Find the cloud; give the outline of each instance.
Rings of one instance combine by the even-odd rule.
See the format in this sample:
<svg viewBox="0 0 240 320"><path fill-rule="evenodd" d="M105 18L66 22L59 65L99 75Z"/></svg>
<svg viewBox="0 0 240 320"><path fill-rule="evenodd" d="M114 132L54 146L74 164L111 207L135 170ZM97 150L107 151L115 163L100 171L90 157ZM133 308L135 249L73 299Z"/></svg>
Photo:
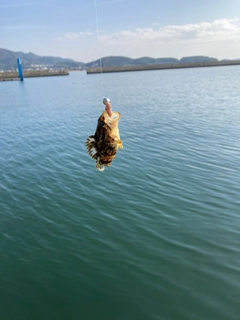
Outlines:
<svg viewBox="0 0 240 320"><path fill-rule="evenodd" d="M240 23L239 19L220 19L209 22L203 22L191 24L179 25L169 25L162 27L156 24L152 24L147 28L127 29L112 33L105 33L102 29L99 35L99 42L95 36L97 32L67 32L56 39L59 46L66 47L66 41L68 47L71 47L72 52L78 52L77 57L73 57L78 61L80 55L89 50L86 54L87 58L81 58L84 60L94 60L104 56L117 55L128 56L134 58L145 56L156 57L169 57L182 58L183 56L200 55L205 55L221 59L240 59Z"/></svg>
<svg viewBox="0 0 240 320"><path fill-rule="evenodd" d="M91 32L67 32L61 37L57 37L57 40L60 41L70 40L74 40L85 37L91 36L94 34Z"/></svg>
<svg viewBox="0 0 240 320"><path fill-rule="evenodd" d="M153 27L152 28L136 29L132 31L127 30L123 30L117 33L113 33L106 35L101 35L101 41L106 42L118 42L120 41L124 43L133 42L131 41L143 42L147 45L153 42L164 43L171 43L174 41L179 43L183 43L196 42L196 41L200 42L205 41L203 42L222 41L232 39L236 40L240 40L240 27L238 19L222 19L220 20L216 20L210 23L208 22L203 22L195 24L177 25L169 25L158 29Z"/></svg>

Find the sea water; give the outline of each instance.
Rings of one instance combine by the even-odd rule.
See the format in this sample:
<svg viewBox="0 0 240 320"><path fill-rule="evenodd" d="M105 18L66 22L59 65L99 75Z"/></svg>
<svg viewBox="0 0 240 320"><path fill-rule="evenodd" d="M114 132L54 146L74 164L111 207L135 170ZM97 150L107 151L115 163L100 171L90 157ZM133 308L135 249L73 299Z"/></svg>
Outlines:
<svg viewBox="0 0 240 320"><path fill-rule="evenodd" d="M0 83L0 320L73 320L77 319L128 320L181 320L185 319L214 320L238 320L240 315L240 126L240 66L186 69L87 75L83 72L72 73L68 76L26 79L22 81ZM95 132L97 120L104 108L102 101L103 95L110 98L114 111L120 111L122 115L119 128L125 149L119 151L111 167L102 172L96 170L94 161L89 158L85 146L86 138Z"/></svg>

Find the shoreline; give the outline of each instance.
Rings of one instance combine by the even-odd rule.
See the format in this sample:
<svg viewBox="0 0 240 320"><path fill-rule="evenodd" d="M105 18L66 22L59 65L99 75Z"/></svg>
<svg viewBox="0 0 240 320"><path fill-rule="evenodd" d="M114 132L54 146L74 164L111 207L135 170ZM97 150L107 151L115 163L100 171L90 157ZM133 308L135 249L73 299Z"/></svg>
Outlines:
<svg viewBox="0 0 240 320"><path fill-rule="evenodd" d="M23 72L24 78L38 77L57 76L64 76L69 75L69 71L63 70L39 70L35 71L27 71ZM0 82L9 81L20 81L20 80L18 72L3 72L1 73L0 74Z"/></svg>
<svg viewBox="0 0 240 320"><path fill-rule="evenodd" d="M102 69L99 67L90 68L86 69L86 74L107 73L119 72L140 71L157 70L172 69L191 68L208 67L227 66L236 65L240 65L240 60L235 60L231 61L209 62L190 63L168 64L158 64L138 66L134 66L104 67Z"/></svg>

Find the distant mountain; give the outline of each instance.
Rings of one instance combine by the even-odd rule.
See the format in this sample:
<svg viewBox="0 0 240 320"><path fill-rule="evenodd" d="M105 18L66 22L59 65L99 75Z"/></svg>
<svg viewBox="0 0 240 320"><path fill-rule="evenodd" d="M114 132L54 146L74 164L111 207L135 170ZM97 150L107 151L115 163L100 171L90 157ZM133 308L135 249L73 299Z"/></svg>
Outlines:
<svg viewBox="0 0 240 320"><path fill-rule="evenodd" d="M160 58L154 59L156 58L145 57L134 59L126 57L120 56L108 56L110 57L105 57L101 59L101 62L103 67L122 66L127 66L144 65L163 64L174 63L178 63L179 61L178 59L172 58ZM92 62L86 63L84 67L88 68L100 66L100 61L99 59Z"/></svg>
<svg viewBox="0 0 240 320"><path fill-rule="evenodd" d="M39 56L33 53L14 52L6 49L1 49L0 47L0 69L7 70L16 69L17 67L17 58L21 58L21 60L23 68L32 68L30 67L34 65L37 66L44 66L50 68L75 68L84 66L84 63L80 62L77 62L71 59L64 59L59 57L45 56Z"/></svg>
<svg viewBox="0 0 240 320"><path fill-rule="evenodd" d="M59 57L45 56L39 56L33 53L14 52L9 50L0 48L0 69L7 70L17 69L17 58L21 58L22 65L24 69L33 68L64 68L69 69L80 68L84 69L89 68L96 67L100 66L100 59L88 63L78 62L71 59L64 59ZM179 60L175 58L157 58L145 57L134 59L128 57L120 56L110 56L106 57L102 57L101 62L103 67L132 66L138 66L160 64L174 64L185 63L208 62L217 62L217 59L204 56L200 56L184 57Z"/></svg>
<svg viewBox="0 0 240 320"><path fill-rule="evenodd" d="M85 68L88 68L99 67L101 63L103 68L104 67L111 67L132 66L142 66L160 64L172 64L187 63L208 62L217 62L218 60L214 58L212 58L205 56L198 56L184 57L179 60L175 58L157 58L145 57L134 59L126 57L120 56L108 56L110 57L105 57L100 60L100 59L85 64Z"/></svg>
<svg viewBox="0 0 240 320"><path fill-rule="evenodd" d="M210 62L218 62L218 60L217 59L204 56L193 56L191 57L185 57L181 58L179 62L182 63L193 63Z"/></svg>

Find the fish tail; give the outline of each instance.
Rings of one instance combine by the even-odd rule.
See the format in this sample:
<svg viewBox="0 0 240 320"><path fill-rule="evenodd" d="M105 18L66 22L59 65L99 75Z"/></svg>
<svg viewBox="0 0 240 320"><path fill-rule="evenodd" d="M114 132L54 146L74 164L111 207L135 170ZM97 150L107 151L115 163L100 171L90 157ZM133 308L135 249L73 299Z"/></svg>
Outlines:
<svg viewBox="0 0 240 320"><path fill-rule="evenodd" d="M104 165L103 164L100 160L99 157L96 162L96 168L100 171L104 171L105 169Z"/></svg>

